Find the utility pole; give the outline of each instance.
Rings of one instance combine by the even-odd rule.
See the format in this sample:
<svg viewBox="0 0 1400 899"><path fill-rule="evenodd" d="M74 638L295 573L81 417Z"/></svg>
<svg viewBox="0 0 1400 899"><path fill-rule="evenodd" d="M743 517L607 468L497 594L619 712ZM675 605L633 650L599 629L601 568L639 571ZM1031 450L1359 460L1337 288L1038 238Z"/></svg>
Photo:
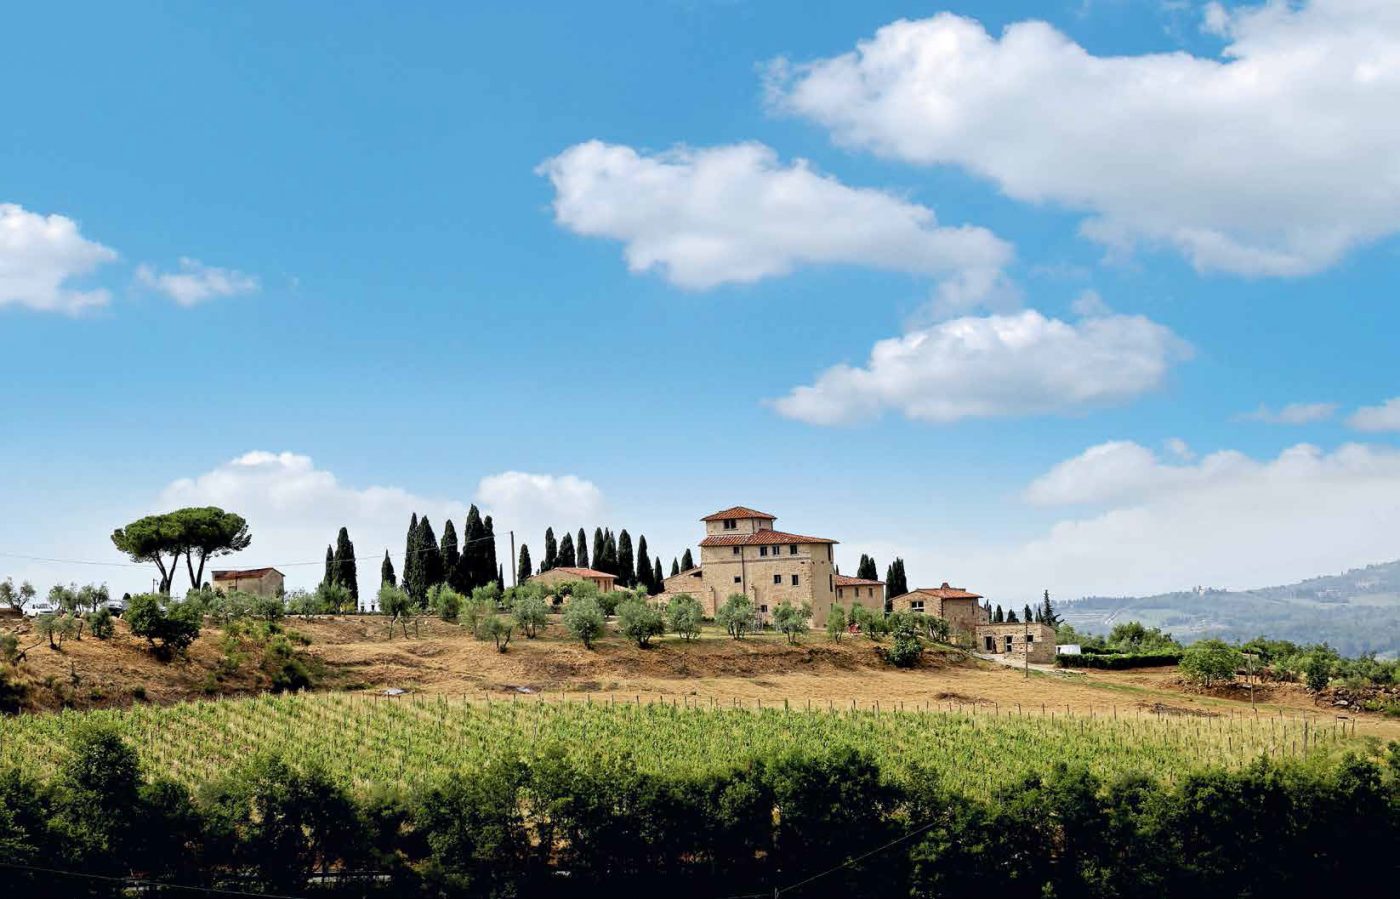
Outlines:
<svg viewBox="0 0 1400 899"><path fill-rule="evenodd" d="M519 561L516 557L513 529L509 531L511 551L510 555L512 560L512 572L513 570L512 583L513 586L518 586L518 576Z"/></svg>
<svg viewBox="0 0 1400 899"><path fill-rule="evenodd" d="M1023 669L1024 671L1024 678L1028 681L1029 673L1029 652L1030 648L1029 635L1029 620L1024 623L1023 645L1024 663Z"/></svg>

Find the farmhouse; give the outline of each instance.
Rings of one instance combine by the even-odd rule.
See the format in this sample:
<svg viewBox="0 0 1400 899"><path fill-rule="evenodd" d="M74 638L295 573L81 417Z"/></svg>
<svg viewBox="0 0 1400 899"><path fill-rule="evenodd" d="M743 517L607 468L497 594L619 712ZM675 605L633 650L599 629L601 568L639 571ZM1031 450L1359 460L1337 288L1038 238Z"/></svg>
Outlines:
<svg viewBox="0 0 1400 899"><path fill-rule="evenodd" d="M227 593L237 591L263 597L276 597L284 594L284 574L272 567L251 569L235 570L216 570L212 572L212 586L214 590Z"/></svg>
<svg viewBox="0 0 1400 899"><path fill-rule="evenodd" d="M949 624L950 634L961 637L964 642L971 642L976 635L976 628L988 620L980 603L982 596L959 587L952 587L945 580L939 588L918 588L891 600L892 610L920 613L945 619Z"/></svg>
<svg viewBox="0 0 1400 899"><path fill-rule="evenodd" d="M849 611L853 606L860 606L873 613L882 614L885 609L885 583L878 580L866 579L836 574L834 578L836 593L836 603Z"/></svg>
<svg viewBox="0 0 1400 899"><path fill-rule="evenodd" d="M570 567L555 567L541 572L531 577L530 580L547 586L554 586L562 583L576 581L588 581L593 583L600 592L612 592L615 588L617 576L590 568Z"/></svg>
<svg viewBox="0 0 1400 899"><path fill-rule="evenodd" d="M1038 663L1053 663L1056 653L1056 639L1054 629L1044 623L1029 622L989 624L979 625L976 630L979 651L991 654L1004 654L1020 660Z"/></svg>

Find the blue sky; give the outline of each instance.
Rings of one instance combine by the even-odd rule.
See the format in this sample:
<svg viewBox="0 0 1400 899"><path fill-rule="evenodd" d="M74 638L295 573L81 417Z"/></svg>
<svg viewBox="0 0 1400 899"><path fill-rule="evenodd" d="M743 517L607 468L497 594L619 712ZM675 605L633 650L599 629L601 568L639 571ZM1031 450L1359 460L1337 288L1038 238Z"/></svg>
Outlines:
<svg viewBox="0 0 1400 899"><path fill-rule="evenodd" d="M0 153L0 333L5 338L0 553L119 563L105 536L124 519L177 502L218 501L249 515L256 541L238 564L315 560L343 522L364 554L400 549L407 507L458 517L477 499L538 549L540 528L609 525L645 532L667 560L697 538L700 515L739 502L779 514L779 526L840 539L848 568L862 551L908 558L913 581L965 583L1016 602L1046 586L1060 595L1267 583L1399 556L1400 479L1394 299L1400 208L1394 99L1400 98L1400 20L1377 0L1320 0L1289 9L1146 2L859 4L696 2L456 6L452 4L38 4L0 12L7 99ZM0 576L139 584L145 571L0 557ZM894 362L870 362L879 341L904 341ZM1302 52L1316 59L1285 72L1278 60ZM1292 424L1261 420L1293 403Z"/></svg>

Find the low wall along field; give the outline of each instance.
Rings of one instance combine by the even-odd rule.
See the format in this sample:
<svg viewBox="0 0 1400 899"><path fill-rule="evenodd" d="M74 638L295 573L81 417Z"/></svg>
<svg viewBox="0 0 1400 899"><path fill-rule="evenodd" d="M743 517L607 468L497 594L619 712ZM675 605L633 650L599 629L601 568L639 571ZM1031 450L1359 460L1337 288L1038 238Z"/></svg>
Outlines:
<svg viewBox="0 0 1400 899"><path fill-rule="evenodd" d="M947 786L969 795L986 795L1031 773L1044 772L1058 762L1084 766L1105 780L1136 773L1169 782L1204 769L1238 769L1263 756L1289 764L1322 765L1363 744L1340 727L1301 718L1264 716L1170 718L1142 712L1070 717L1038 710L901 710L726 707L716 702L657 701L603 697L545 702L539 696L485 700L436 695L388 697L345 693L290 695L0 719L0 745L4 761L40 778L53 774L66 756L70 733L89 722L110 725L137 750L143 764L192 786L216 778L255 753L274 751L295 768L319 767L357 793L382 785L408 787L436 781L453 772L469 773L488 760L557 750L576 757L629 758L641 771L668 775L716 773L743 766L748 760L848 747L867 752L893 771L919 766L937 772Z"/></svg>

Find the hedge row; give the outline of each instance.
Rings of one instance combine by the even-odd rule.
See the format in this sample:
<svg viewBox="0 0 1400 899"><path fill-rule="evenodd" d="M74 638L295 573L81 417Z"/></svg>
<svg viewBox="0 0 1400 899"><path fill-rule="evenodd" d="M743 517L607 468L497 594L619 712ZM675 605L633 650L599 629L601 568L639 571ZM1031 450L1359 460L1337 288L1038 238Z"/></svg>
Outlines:
<svg viewBox="0 0 1400 899"><path fill-rule="evenodd" d="M1070 668L1089 668L1115 670L1171 665L1178 664L1182 657L1182 652L1167 652L1165 653L1129 653L1109 654L1057 655L1055 663L1057 667Z"/></svg>
<svg viewBox="0 0 1400 899"><path fill-rule="evenodd" d="M356 795L326 772L296 770L271 756L255 757L194 793L139 767L135 754L112 733L80 733L70 756L53 782L38 783L16 771L0 772L0 897L129 896L140 877L140 893L175 896L222 889L322 897L669 897L793 894L802 897L1058 897L1385 896L1400 875L1400 743L1378 759L1347 758L1330 765L1283 765L1262 759L1245 770L1195 772L1171 785L1137 776L1108 782L1064 765L1027 777L984 802L950 790L927 769L896 773L852 748L781 756L706 777L641 773L623 757L571 758L551 751L529 761L507 757L421 790Z"/></svg>

